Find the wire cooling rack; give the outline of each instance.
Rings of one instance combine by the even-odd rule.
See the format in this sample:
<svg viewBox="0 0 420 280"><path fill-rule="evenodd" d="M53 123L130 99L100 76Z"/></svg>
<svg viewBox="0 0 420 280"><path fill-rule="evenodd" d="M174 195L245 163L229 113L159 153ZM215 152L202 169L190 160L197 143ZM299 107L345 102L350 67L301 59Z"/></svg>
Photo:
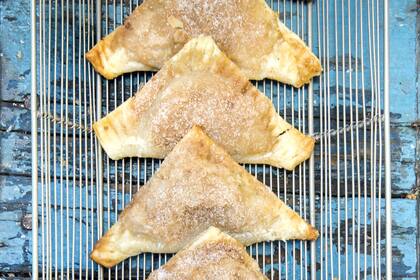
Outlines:
<svg viewBox="0 0 420 280"><path fill-rule="evenodd" d="M322 63L324 72L309 85L298 89L269 80L255 82L256 86L270 98L281 116L305 133L313 135L318 142L313 157L291 172L263 165L245 165L246 168L303 217L315 225L320 231L319 239L312 243L300 241L259 243L247 248L269 279L391 279L390 153L389 134L387 0L316 0L312 1L274 1L268 2L285 24L306 41ZM111 160L103 153L91 129L91 124L112 110L137 91L153 74L147 72L127 74L112 81L106 81L98 75L84 58L84 54L103 36L114 30L140 1L70 0L32 0L32 127L33 171L33 277L45 279L72 278L126 278L145 279L150 272L166 262L172 256L167 254L140 254L111 269L103 269L90 260L89 253L98 239L116 221L118 213L128 204L132 196L156 171L162 161L150 159L130 158L118 161Z"/></svg>

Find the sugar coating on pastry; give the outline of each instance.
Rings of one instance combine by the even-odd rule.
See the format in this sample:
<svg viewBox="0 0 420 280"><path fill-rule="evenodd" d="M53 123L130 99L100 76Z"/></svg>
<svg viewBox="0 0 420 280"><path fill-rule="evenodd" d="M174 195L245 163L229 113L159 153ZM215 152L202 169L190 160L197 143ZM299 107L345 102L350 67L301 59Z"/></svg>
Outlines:
<svg viewBox="0 0 420 280"><path fill-rule="evenodd" d="M219 47L238 66L248 79L260 80L265 78L269 78L299 87L310 81L312 77L319 75L322 70L321 65L318 59L300 38L279 21L277 14L273 12L263 0L241 0L231 1L209 0L146 0L125 20L124 24L103 39L86 54L87 58L102 75L110 79L127 72L159 69L191 39L204 34L213 37Z"/></svg>
<svg viewBox="0 0 420 280"><path fill-rule="evenodd" d="M291 170L303 161L310 157L314 147L314 139L301 133L280 117L269 99L250 83L235 64L221 51L209 36L199 36L186 44L183 49L170 59L152 79L131 98L93 125L96 134L107 155L113 159L138 156L145 157L164 158L193 125L199 125L219 144L231 154L236 161L243 163L261 163Z"/></svg>
<svg viewBox="0 0 420 280"><path fill-rule="evenodd" d="M143 252L164 253L178 252L210 226L216 226L245 245L268 240L287 240L292 239L315 240L318 236L317 230L307 223L295 212L286 205L265 186L232 159L229 154L207 136L200 127L194 126L166 157L160 168L152 177L135 195L133 199L121 214L117 222L96 244L90 257L99 264L110 267L129 257Z"/></svg>
<svg viewBox="0 0 420 280"><path fill-rule="evenodd" d="M210 227L209 229L202 233L199 237L173 257L163 266L151 273L147 279L150 280L201 280L238 279L261 280L268 279L261 272L257 263L248 254L242 244L233 238L214 227Z"/></svg>

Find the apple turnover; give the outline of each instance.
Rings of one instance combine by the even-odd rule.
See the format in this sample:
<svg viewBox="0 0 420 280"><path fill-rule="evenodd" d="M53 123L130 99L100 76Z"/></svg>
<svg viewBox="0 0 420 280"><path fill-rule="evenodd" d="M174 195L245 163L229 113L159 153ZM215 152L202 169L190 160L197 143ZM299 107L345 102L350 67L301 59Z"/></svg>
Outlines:
<svg viewBox="0 0 420 280"><path fill-rule="evenodd" d="M264 0L237 0L229 1L207 0L145 0L125 21L123 25L119 27L99 42L85 56L100 74L110 79L127 72L155 70L159 69L191 39L201 35L207 35L213 38L224 53L238 66L248 79L260 80L265 78L269 78L298 87L310 81L312 77L319 75L322 70L319 60L311 51L300 38L279 21L277 14L271 10Z"/></svg>
<svg viewBox="0 0 420 280"><path fill-rule="evenodd" d="M154 271L149 275L148 280L218 280L223 279L228 280L232 279L267 280L260 270L258 265L254 259L247 253L243 245L233 238L214 227L210 227L189 245L178 253L168 261L165 265Z"/></svg>
<svg viewBox="0 0 420 280"><path fill-rule="evenodd" d="M264 185L233 160L228 153L215 143L199 127L194 126L166 158L159 169L152 177L135 195L133 199L120 215L118 220L96 244L91 254L92 259L103 266L110 267L129 257L143 252L164 253L178 252L201 233L211 226L217 227L245 245L268 240L315 240L318 236L317 230L306 222L275 195L268 187Z"/></svg>
<svg viewBox="0 0 420 280"><path fill-rule="evenodd" d="M243 163L256 163L267 164L291 170L300 163L310 157L314 147L314 139L301 133L278 115L269 99L255 88L241 72L238 67L223 54L210 37L200 36L185 45L183 49L168 61L164 66L138 93L92 126L102 146L109 157L115 160L126 157L141 157L164 158L193 125L201 125L207 134L231 154L236 161Z"/></svg>

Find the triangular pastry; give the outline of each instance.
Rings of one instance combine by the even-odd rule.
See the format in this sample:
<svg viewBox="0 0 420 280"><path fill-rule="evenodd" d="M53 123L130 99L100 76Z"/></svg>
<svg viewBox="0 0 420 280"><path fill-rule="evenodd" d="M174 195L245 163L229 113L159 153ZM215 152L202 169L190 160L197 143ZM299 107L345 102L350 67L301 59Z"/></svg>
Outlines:
<svg viewBox="0 0 420 280"><path fill-rule="evenodd" d="M169 260L165 265L154 271L149 275L148 280L218 280L223 279L228 280L232 279L263 280L268 279L260 270L259 266L253 258L249 256L242 244L233 238L214 227L210 227L195 240Z"/></svg>
<svg viewBox="0 0 420 280"><path fill-rule="evenodd" d="M314 146L314 139L304 135L281 118L276 112L270 100L256 89L240 71L237 66L222 53L210 37L200 36L186 44L184 48L168 61L162 69L133 97L129 99L112 112L92 126L102 146L110 158L115 159L138 156L143 157L164 158L195 123L202 126L209 135L232 155L236 161L244 163L263 163L291 170L300 163L310 157Z"/></svg>
<svg viewBox="0 0 420 280"><path fill-rule="evenodd" d="M238 66L248 79L260 80L266 78L270 78L299 87L309 82L311 78L320 74L322 70L319 60L298 36L292 32L278 19L278 15L271 10L264 0L235 0L230 1L208 0L146 0L125 20L124 24L103 39L86 54L87 59L91 62L97 71L107 78L111 79L123 73L159 69L191 39L202 34L213 37L223 52Z"/></svg>
<svg viewBox="0 0 420 280"><path fill-rule="evenodd" d="M129 257L143 252L164 253L177 252L210 226L218 227L245 245L268 240L287 240L291 239L314 240L318 237L318 232L277 197L274 193L238 164L219 146L212 141L199 127L194 126L167 157L154 175L136 194L130 203L121 214L118 220L104 236L96 244L91 255L92 259L103 266L110 267Z"/></svg>

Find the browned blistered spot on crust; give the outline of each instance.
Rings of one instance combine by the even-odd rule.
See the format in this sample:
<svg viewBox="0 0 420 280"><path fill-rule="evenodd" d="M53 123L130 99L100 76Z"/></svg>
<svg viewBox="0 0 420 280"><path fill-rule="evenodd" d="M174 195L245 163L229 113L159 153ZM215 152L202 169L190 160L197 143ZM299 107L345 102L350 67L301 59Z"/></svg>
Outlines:
<svg viewBox="0 0 420 280"><path fill-rule="evenodd" d="M131 22L127 20L125 20L124 23L124 27L128 30L134 29L133 28L133 26Z"/></svg>

